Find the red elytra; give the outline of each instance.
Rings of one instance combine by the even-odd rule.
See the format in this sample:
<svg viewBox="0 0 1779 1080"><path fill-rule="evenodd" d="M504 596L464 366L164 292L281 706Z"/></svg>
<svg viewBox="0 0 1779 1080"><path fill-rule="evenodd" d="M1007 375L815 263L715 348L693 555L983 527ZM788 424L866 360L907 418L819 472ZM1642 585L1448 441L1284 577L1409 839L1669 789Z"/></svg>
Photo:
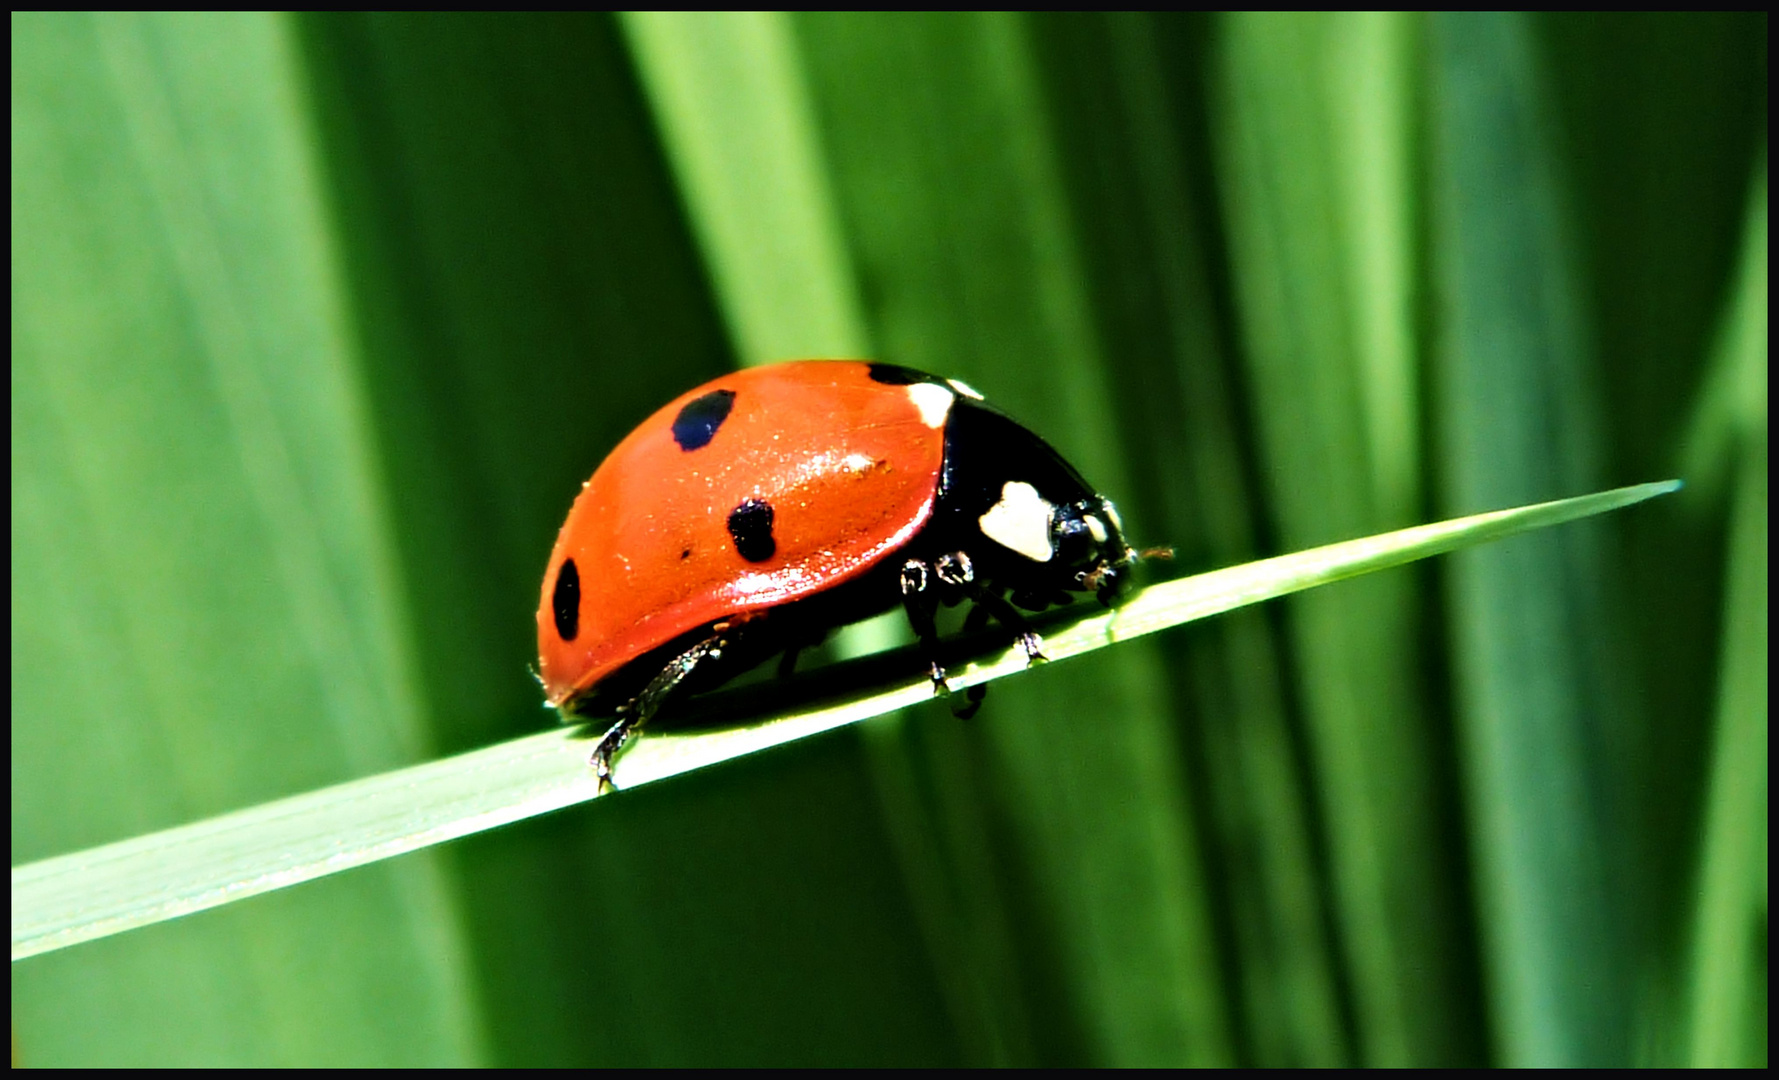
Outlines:
<svg viewBox="0 0 1779 1080"><path fill-rule="evenodd" d="M550 703L572 720L608 711L618 719L596 746L592 762L604 784L623 741L672 694L723 680L773 654L812 644L831 628L902 604L928 653L935 692L948 694L932 619L937 606L967 599L1017 632L1030 658L1041 659L1039 640L1015 609L1038 610L1085 590L1111 603L1135 554L1123 541L1116 510L1039 437L991 408L965 384L890 365L844 361L798 361L736 371L686 393L651 416L617 446L582 488L550 554L537 616L541 679Z"/></svg>
<svg viewBox="0 0 1779 1080"><path fill-rule="evenodd" d="M559 632L548 579L538 614L541 675L551 704L559 706L642 654L704 624L744 617L849 581L906 542L930 516L944 454L943 429L927 423L909 397L870 380L864 363L804 362L741 370L688 392L649 417L610 453L576 499L549 560L552 569L574 559L583 597L572 641ZM730 513L751 499L773 507L774 555L763 562L744 559L726 526ZM695 401L730 402L708 442L687 449L675 438L675 421Z"/></svg>

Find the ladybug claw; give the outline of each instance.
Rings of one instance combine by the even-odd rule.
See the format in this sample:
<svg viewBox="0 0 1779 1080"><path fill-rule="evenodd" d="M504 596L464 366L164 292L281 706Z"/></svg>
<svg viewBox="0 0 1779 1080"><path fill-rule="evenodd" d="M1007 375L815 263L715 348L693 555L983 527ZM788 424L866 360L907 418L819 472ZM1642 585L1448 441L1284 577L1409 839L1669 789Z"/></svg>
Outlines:
<svg viewBox="0 0 1779 1080"><path fill-rule="evenodd" d="M627 740L631 726L627 716L605 732L595 746L587 762L595 774L599 795L605 795L616 789L613 780L613 758Z"/></svg>
<svg viewBox="0 0 1779 1080"><path fill-rule="evenodd" d="M962 719L970 719L978 711L986 693L986 686L979 684L968 688L961 697L954 694L947 680L944 668L934 661L931 666L931 677L933 684L935 697L947 701L955 717Z"/></svg>
<svg viewBox="0 0 1779 1080"><path fill-rule="evenodd" d="M612 777L611 752L603 739L589 758L589 764L595 774L599 795L605 795L616 789Z"/></svg>
<svg viewBox="0 0 1779 1080"><path fill-rule="evenodd" d="M929 675L934 691L934 697L948 698L952 692L949 686L945 669L936 661L931 663Z"/></svg>

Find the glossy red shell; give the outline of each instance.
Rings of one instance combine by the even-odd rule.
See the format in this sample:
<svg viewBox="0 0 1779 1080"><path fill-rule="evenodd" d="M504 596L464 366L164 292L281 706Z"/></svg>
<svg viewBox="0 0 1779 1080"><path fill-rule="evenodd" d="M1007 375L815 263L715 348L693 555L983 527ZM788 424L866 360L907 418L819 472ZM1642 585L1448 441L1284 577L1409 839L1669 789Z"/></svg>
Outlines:
<svg viewBox="0 0 1779 1080"><path fill-rule="evenodd" d="M944 416L923 414L910 387L873 381L865 363L806 361L736 371L686 393L648 418L612 451L578 495L550 556L537 615L541 677L551 704L563 705L639 656L703 625L727 618L746 618L853 580L905 545L931 517L944 458ZM730 512L750 498L772 506L774 554L752 563L740 555L727 525ZM717 391L733 392L730 410L706 445L687 451L675 440L674 422L688 404ZM561 638L551 602L561 568L572 557L580 580L579 614L573 641Z"/></svg>

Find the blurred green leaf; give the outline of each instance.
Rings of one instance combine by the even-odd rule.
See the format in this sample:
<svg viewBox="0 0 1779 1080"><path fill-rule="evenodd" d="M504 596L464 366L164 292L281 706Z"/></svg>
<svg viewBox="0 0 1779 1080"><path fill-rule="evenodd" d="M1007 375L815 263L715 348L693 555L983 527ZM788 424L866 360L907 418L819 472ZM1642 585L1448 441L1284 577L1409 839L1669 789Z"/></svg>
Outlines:
<svg viewBox="0 0 1779 1080"><path fill-rule="evenodd" d="M743 363L756 364L794 358L853 358L870 356L868 337L858 306L849 255L839 225L790 17L781 13L702 13L640 12L621 18L684 198Z"/></svg>
<svg viewBox="0 0 1779 1080"><path fill-rule="evenodd" d="M23 860L87 846L420 759L427 753L380 482L303 101L301 65L286 22L276 17L34 14L13 16L13 515L13 857ZM24 1063L467 1063L478 1052L477 1004L454 932L454 897L435 858L425 857L324 885L316 894L106 943L84 958L54 958L15 974L15 1019Z"/></svg>
<svg viewBox="0 0 1779 1080"><path fill-rule="evenodd" d="M1419 372L1416 367L1415 282L1412 98L1417 20L1407 15L1255 15L1231 19L1220 61L1221 120L1232 270L1260 430L1259 450L1281 536L1292 546L1413 520L1420 511ZM1307 727L1321 789L1315 796L1328 833L1338 926L1345 944L1359 1045L1347 1052L1379 1065L1438 1060L1460 1039L1464 948L1448 913L1454 898L1442 832L1453 818L1446 765L1434 751L1433 721L1418 685L1420 612L1412 579L1392 577L1301 598L1291 611ZM1274 1031L1295 1036L1273 1053L1308 1060L1344 1042L1336 942L1314 943L1322 959L1306 980L1294 1017Z"/></svg>

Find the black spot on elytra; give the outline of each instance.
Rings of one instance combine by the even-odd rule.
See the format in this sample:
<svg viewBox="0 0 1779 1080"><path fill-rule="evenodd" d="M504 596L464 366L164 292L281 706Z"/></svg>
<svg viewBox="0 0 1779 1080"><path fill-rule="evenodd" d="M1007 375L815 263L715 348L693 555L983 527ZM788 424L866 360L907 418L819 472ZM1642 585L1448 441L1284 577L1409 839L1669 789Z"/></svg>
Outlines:
<svg viewBox="0 0 1779 1080"><path fill-rule="evenodd" d="M738 553L747 561L757 563L767 561L776 553L776 542L772 534L773 510L768 502L750 498L736 507L728 517L727 526Z"/></svg>
<svg viewBox="0 0 1779 1080"><path fill-rule="evenodd" d="M672 424L673 437L684 451L697 450L707 445L730 414L736 394L733 390L721 389L700 396L682 407Z"/></svg>
<svg viewBox="0 0 1779 1080"><path fill-rule="evenodd" d="M868 375L873 381L888 385L910 385L935 381L933 377L917 370L895 365L871 362L868 366Z"/></svg>
<svg viewBox="0 0 1779 1080"><path fill-rule="evenodd" d="M580 598L580 587L578 570L574 561L570 558L565 560L559 570L552 594L552 606L556 628L563 641L573 641L578 634L578 618Z"/></svg>
<svg viewBox="0 0 1779 1080"><path fill-rule="evenodd" d="M690 558L692 554L692 548L683 548L680 557L682 561Z"/></svg>

